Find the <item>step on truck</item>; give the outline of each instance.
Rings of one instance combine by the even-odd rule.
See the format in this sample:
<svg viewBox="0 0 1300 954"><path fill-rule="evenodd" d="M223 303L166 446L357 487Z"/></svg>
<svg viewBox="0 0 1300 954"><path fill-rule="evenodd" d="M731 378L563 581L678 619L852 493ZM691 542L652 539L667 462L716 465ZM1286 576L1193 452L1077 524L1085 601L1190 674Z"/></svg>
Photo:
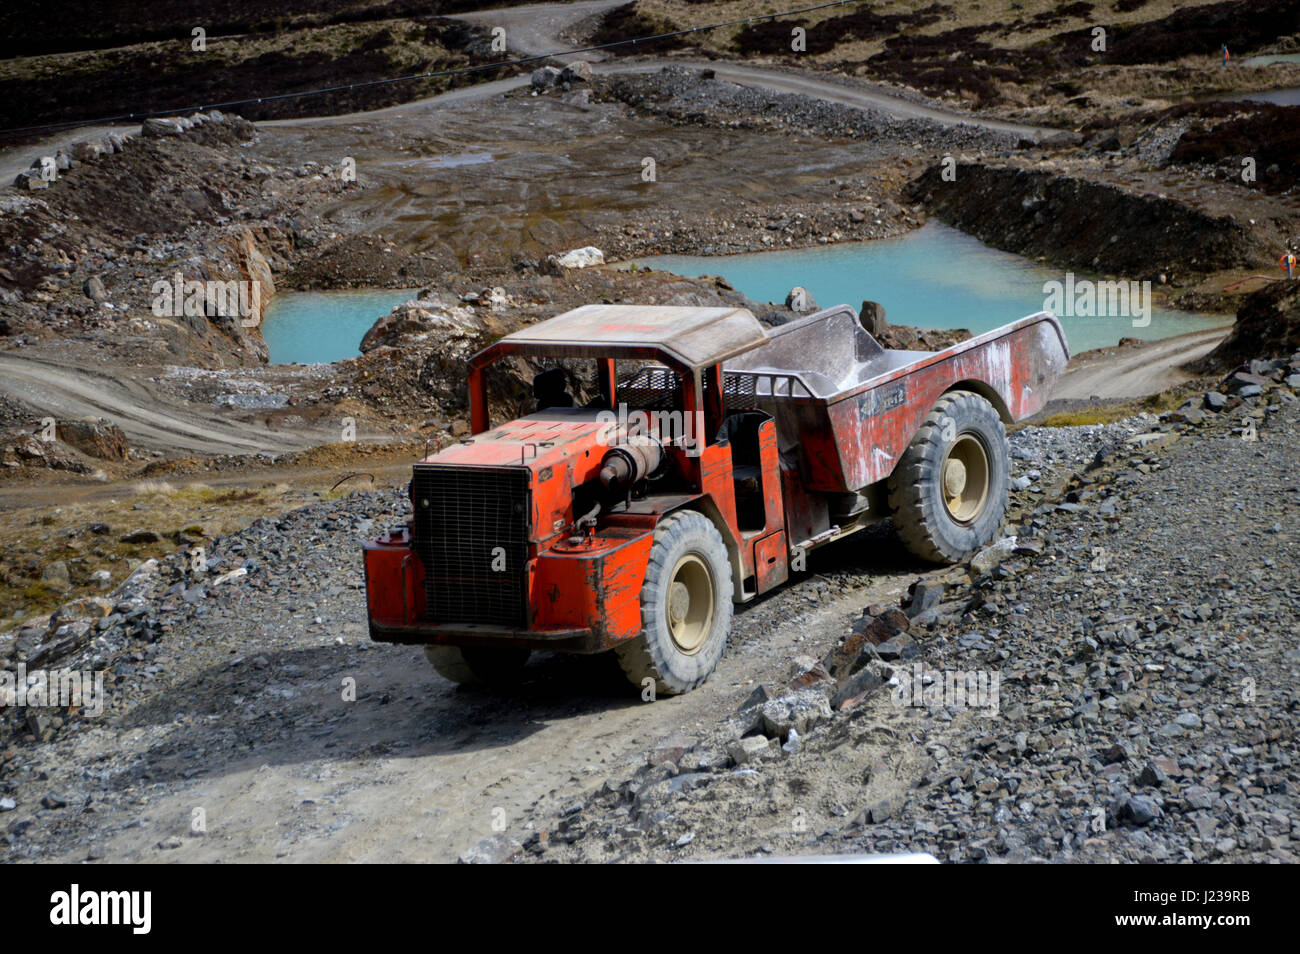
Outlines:
<svg viewBox="0 0 1300 954"><path fill-rule="evenodd" d="M506 684L518 678L531 652L614 653L630 681L664 694L685 692L705 682L725 649L734 606L771 590L804 568L807 553L889 517L910 552L933 563L960 562L996 538L1007 507L1009 456L1004 425L1040 411L1069 357L1060 321L1048 313L1035 314L934 353L883 349L848 305L830 308L771 329L740 308L587 305L507 335L473 357L468 370L471 435L416 462L409 488L413 516L363 547L370 631L375 641L422 645L436 670L455 681ZM489 369L501 360L536 370L532 412L491 426ZM568 391L583 382L592 399L580 404Z"/></svg>

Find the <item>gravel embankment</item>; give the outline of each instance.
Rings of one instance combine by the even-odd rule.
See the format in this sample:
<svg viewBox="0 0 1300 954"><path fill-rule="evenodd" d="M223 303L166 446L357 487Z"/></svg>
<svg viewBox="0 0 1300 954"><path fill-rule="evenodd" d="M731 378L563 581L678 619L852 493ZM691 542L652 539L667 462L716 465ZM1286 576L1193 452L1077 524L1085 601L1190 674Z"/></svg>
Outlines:
<svg viewBox="0 0 1300 954"><path fill-rule="evenodd" d="M1228 397L1224 411L1181 408L1117 444L1125 425L1062 432L1055 448L1041 445L1041 431L1021 434L1016 455L1060 456L1077 471L1058 498L1027 507L1015 539L975 557L971 567L933 574L904 612L869 606L844 645L867 642L850 674L834 682L835 653L763 702L736 695L737 714L720 726L656 743L638 771L534 819L524 848L543 860L672 860L814 853L927 851L943 861L1295 861L1300 783L1293 715L1300 698L1300 593L1297 583L1300 484L1294 472L1300 417L1295 361L1286 387L1267 380L1261 397ZM986 694L965 705L948 687L959 672L964 686Z"/></svg>
<svg viewBox="0 0 1300 954"><path fill-rule="evenodd" d="M631 76L593 77L592 85L596 98L621 101L637 110L671 122L746 128L830 138L864 140L876 149L883 146L936 147L946 150L997 151L1015 148L1021 137L972 124L945 125L925 119L899 118L876 109L851 106L796 93L781 92L704 77L700 70L670 65L652 73Z"/></svg>

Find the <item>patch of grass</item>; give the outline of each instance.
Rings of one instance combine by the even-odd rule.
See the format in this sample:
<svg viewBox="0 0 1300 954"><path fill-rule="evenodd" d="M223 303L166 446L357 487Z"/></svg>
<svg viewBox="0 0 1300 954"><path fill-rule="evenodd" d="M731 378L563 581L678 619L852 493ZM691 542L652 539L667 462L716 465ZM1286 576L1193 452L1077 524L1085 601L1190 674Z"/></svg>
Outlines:
<svg viewBox="0 0 1300 954"><path fill-rule="evenodd" d="M255 490L231 491L207 498L209 503L227 503L247 501L255 499L259 497L259 492Z"/></svg>
<svg viewBox="0 0 1300 954"><path fill-rule="evenodd" d="M1055 428L1107 424L1122 419L1131 415L1131 411L1125 407L1113 406L1109 407L1062 413L1052 415L1040 422L1038 426Z"/></svg>
<svg viewBox="0 0 1300 954"><path fill-rule="evenodd" d="M6 607L4 624L0 626L0 630L6 629L26 618L42 615L51 611L63 601L64 597L41 582L37 581L24 584L16 582L8 586L0 586L0 604Z"/></svg>
<svg viewBox="0 0 1300 954"><path fill-rule="evenodd" d="M1141 400L1140 406L1143 410L1158 413L1176 408L1181 405L1186 398L1185 394L1175 391L1168 391L1147 396Z"/></svg>
<svg viewBox="0 0 1300 954"><path fill-rule="evenodd" d="M28 585L21 590L20 594L23 599L29 603L43 603L48 600L52 599L58 595L44 583L39 582L35 582Z"/></svg>
<svg viewBox="0 0 1300 954"><path fill-rule="evenodd" d="M133 489L137 495L157 495L171 496L176 493L176 488L168 482L150 479L146 479L138 482Z"/></svg>

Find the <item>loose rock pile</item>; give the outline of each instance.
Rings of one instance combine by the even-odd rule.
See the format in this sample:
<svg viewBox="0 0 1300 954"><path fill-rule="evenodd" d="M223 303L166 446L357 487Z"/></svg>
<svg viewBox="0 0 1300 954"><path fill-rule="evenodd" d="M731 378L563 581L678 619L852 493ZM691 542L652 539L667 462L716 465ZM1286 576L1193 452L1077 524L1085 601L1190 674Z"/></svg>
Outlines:
<svg viewBox="0 0 1300 954"><path fill-rule="evenodd" d="M50 155L36 157L29 169L19 174L13 183L16 188L26 191L45 189L62 174L69 172L82 163L89 163L123 151L134 137L131 133L112 132L102 136L73 142L66 153L61 149ZM253 132L252 124L238 116L225 114L217 109L206 112L198 112L186 117L152 118L144 120L139 134L145 138L154 139L183 136L208 144L249 139Z"/></svg>
<svg viewBox="0 0 1300 954"><path fill-rule="evenodd" d="M558 817L535 816L515 838L519 856L556 860L661 859L758 854L925 851L947 861L1040 860L1289 860L1300 831L1300 758L1290 718L1300 667L1295 529L1300 506L1292 449L1300 431L1300 354L1239 369L1213 391L1161 417L1089 431L1095 442L1063 453L1075 469L1057 498L1026 509L1005 537L960 566L921 577L898 608L871 606L825 657L797 661L793 678L776 693L757 687L725 724L655 746L637 773L567 805ZM951 696L955 684L993 692L978 705ZM1019 440L1021 463L1046 459L1035 438Z"/></svg>

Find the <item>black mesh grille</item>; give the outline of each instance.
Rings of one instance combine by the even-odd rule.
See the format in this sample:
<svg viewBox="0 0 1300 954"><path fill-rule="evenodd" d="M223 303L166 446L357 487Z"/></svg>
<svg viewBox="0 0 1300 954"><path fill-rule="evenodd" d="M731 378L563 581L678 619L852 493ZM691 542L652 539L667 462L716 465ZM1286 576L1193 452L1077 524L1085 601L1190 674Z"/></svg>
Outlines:
<svg viewBox="0 0 1300 954"><path fill-rule="evenodd" d="M431 622L478 623L522 627L528 626L526 574L530 504L530 472L525 468L490 468L455 466L416 466L412 484L413 544L425 568L427 615Z"/></svg>
<svg viewBox="0 0 1300 954"><path fill-rule="evenodd" d="M757 408L755 399L756 377L749 375L742 375L724 372L723 379L723 391L726 407L728 411Z"/></svg>
<svg viewBox="0 0 1300 954"><path fill-rule="evenodd" d="M642 368L615 386L619 401L630 409L649 410L668 410L680 405L681 384L677 374L668 368L653 365Z"/></svg>

